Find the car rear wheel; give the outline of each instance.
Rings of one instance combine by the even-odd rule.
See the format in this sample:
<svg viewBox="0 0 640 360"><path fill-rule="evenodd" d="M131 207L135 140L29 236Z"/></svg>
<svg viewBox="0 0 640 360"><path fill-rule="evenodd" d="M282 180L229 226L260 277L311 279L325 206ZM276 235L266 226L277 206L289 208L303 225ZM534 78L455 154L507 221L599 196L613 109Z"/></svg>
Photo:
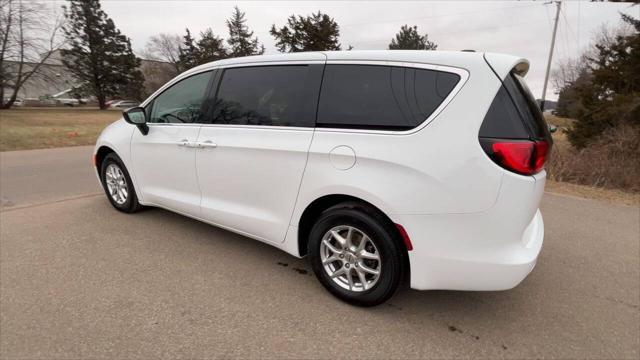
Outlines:
<svg viewBox="0 0 640 360"><path fill-rule="evenodd" d="M101 178L104 189L108 199L114 208L122 212L131 213L138 211L142 207L139 203L129 173L119 157L115 153L111 153L106 156L101 165Z"/></svg>
<svg viewBox="0 0 640 360"><path fill-rule="evenodd" d="M349 303L360 306L374 306L384 302L394 294L401 282L404 258L402 253L403 249L395 238L395 234L385 221L373 211L355 203L344 203L325 210L310 232L309 245L309 256L314 273L325 288L335 296Z"/></svg>

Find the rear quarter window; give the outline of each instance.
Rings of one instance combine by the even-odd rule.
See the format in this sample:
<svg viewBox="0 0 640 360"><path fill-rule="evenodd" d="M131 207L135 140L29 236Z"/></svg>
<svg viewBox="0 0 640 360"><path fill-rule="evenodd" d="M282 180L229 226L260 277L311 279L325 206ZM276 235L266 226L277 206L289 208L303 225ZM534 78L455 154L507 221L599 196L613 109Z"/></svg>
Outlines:
<svg viewBox="0 0 640 360"><path fill-rule="evenodd" d="M537 139L549 138L549 132L544 118L523 78L511 72L503 81L487 113L481 126L479 136L487 138Z"/></svg>
<svg viewBox="0 0 640 360"><path fill-rule="evenodd" d="M524 114L525 123L529 126L534 138L539 139L548 137L550 135L548 131L548 126L540 109L525 81L522 77L516 74L511 74L514 84L517 89L515 96Z"/></svg>
<svg viewBox="0 0 640 360"><path fill-rule="evenodd" d="M529 133L521 119L521 116L505 86L501 85L496 95L493 100L481 126L479 136L489 138L529 139Z"/></svg>
<svg viewBox="0 0 640 360"><path fill-rule="evenodd" d="M438 107L451 92L459 81L461 76L453 73L423 69L389 66L367 65L326 65L319 104L317 122L317 127L327 127L390 130L406 130L414 128L424 122Z"/></svg>

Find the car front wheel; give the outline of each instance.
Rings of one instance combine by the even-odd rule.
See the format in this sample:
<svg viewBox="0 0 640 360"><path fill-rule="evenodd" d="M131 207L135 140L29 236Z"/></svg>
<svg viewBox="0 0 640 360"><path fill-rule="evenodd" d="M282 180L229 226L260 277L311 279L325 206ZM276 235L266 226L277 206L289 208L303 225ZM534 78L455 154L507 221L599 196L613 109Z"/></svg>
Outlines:
<svg viewBox="0 0 640 360"><path fill-rule="evenodd" d="M139 203L129 173L119 157L114 153L110 153L105 158L101 165L101 178L104 189L108 199L115 209L128 213L132 213L137 211L142 207Z"/></svg>

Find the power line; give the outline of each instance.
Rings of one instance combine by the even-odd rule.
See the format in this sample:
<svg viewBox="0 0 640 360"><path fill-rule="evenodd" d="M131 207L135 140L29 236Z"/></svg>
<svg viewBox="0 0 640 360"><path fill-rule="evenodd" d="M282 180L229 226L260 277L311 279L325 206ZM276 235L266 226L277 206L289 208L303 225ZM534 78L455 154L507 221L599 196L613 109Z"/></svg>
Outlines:
<svg viewBox="0 0 640 360"><path fill-rule="evenodd" d="M549 13L548 8L547 6L544 6L545 11L547 20L550 27L552 26L552 23L551 18ZM547 4L542 4L545 5Z"/></svg>
<svg viewBox="0 0 640 360"><path fill-rule="evenodd" d="M565 20L562 24L563 28L560 32L562 37L563 46L558 48L560 49L558 50L562 50L563 56L563 58L569 58L570 48L569 44L566 18L565 16ZM564 14L564 10L562 9L561 8L560 13L558 16L560 16L560 14Z"/></svg>
<svg viewBox="0 0 640 360"><path fill-rule="evenodd" d="M554 22L555 20L552 19L550 14L549 12L549 8L545 5L552 4L552 2L547 2L543 4L544 6L546 16L548 23L549 27L553 32Z"/></svg>
<svg viewBox="0 0 640 360"><path fill-rule="evenodd" d="M580 40L580 29L581 9L581 5L579 1L577 4L577 15L578 13L577 20L577 37L578 53L579 53L581 49Z"/></svg>
<svg viewBox="0 0 640 360"><path fill-rule="evenodd" d="M366 25L372 25L385 23L402 22L413 20L418 20L438 18L464 15L496 11L514 9L522 9L541 5L538 3L534 3L536 4L532 4L521 6L516 6L495 8L478 10L465 12L451 13L439 15L434 15L422 17L408 18L396 19L392 20L372 21L365 22L359 23L343 24L339 24L340 29L347 27ZM270 35L269 31L254 30L255 35Z"/></svg>
<svg viewBox="0 0 640 360"><path fill-rule="evenodd" d="M524 24L533 24L538 23L544 21L549 21L548 20L537 20L520 22L516 24L502 25L491 26L459 31L449 31L437 32L430 31L428 32L429 36L436 35L442 37L446 37L450 35L454 35L470 33L477 33L478 31L493 30L520 26ZM372 40L358 41L358 43L369 43L381 41L387 41L381 39L379 40ZM254 33L257 35L270 35L270 33L266 31L255 31ZM372 22L369 24L375 24L379 22ZM526 6L520 6L520 8L524 8ZM341 29L344 25L340 25Z"/></svg>
<svg viewBox="0 0 640 360"><path fill-rule="evenodd" d="M540 23L548 20L534 20L536 21L521 22L514 24L494 26L477 28L467 30L457 31L452 32L448 31L440 33L436 32L428 32L428 36L436 35L441 38L443 37L447 37L450 35L456 35L468 33L472 33L477 34L478 31L482 31L500 29L514 27L519 27L525 24ZM374 40L370 40L358 41L359 44L364 43L370 43L384 41L388 41L381 39L376 39Z"/></svg>
<svg viewBox="0 0 640 360"><path fill-rule="evenodd" d="M496 11L512 9L521 9L540 5L538 4L529 4L531 5L506 7L486 9L464 12L453 13L438 15L434 15L422 17L407 18L390 20L386 20L371 22L372 21L367 22L347 24L340 25L341 28L346 27L377 24L388 23L401 22L415 20L421 20L428 19L445 17L466 15L480 13Z"/></svg>
<svg viewBox="0 0 640 360"><path fill-rule="evenodd" d="M577 37L569 25L569 23L568 19L566 15L566 8L562 10L561 13L565 22L565 26L567 27L569 33L573 38L576 42L577 41Z"/></svg>
<svg viewBox="0 0 640 360"><path fill-rule="evenodd" d="M419 20L455 16L474 14L488 12L516 9L523 9L541 5L540 3L528 4L530 5L494 8L470 11L420 17L398 19L346 24L339 25L341 29L347 27L366 25L372 25L386 23L401 22L413 20ZM438 32L428 31L429 36L435 35L446 38L451 35L456 35L468 33L474 33L481 31L500 29L512 27L518 27L524 24L538 23L542 20L534 20L536 21L520 22L516 24L492 26L459 31L448 31ZM354 44L366 44L387 41L387 39L377 39L373 40L355 41ZM270 33L266 31L255 31L256 35L269 35ZM550 21L547 15L547 21Z"/></svg>
<svg viewBox="0 0 640 360"><path fill-rule="evenodd" d="M557 27L559 20L562 3L561 1L556 1L555 3L557 7L556 9L556 13L554 26L549 55L545 75L545 77L542 94L542 98L540 106L542 111L544 111L545 105L546 93L548 81L553 54L556 36Z"/></svg>

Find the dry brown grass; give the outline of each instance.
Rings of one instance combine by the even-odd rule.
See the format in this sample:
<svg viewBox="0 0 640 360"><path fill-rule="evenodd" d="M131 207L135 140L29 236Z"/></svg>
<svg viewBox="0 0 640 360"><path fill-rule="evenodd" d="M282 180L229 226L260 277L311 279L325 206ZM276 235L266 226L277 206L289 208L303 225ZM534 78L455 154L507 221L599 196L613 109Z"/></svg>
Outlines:
<svg viewBox="0 0 640 360"><path fill-rule="evenodd" d="M548 179L545 186L545 192L565 195L583 198L586 198L618 204L622 204L632 206L640 206L640 193L634 193L621 190L600 188L585 185L581 185L564 182L559 182Z"/></svg>
<svg viewBox="0 0 640 360"><path fill-rule="evenodd" d="M636 193L640 192L640 129L629 126L621 126L605 133L596 141L586 148L579 150L572 147L563 132L559 130L554 136L554 146L552 150L550 159L546 167L549 174L549 178L556 181L565 182L603 188L623 190L629 192Z"/></svg>
<svg viewBox="0 0 640 360"><path fill-rule="evenodd" d="M545 119L549 124L557 126L559 131L562 129L567 129L571 127L575 121L575 120L567 118L559 117L549 114L550 115L545 115Z"/></svg>
<svg viewBox="0 0 640 360"><path fill-rule="evenodd" d="M95 144L97 137L106 126L121 117L121 111L107 110L101 111L94 108L17 108L8 110L0 110L0 151L35 149Z"/></svg>

